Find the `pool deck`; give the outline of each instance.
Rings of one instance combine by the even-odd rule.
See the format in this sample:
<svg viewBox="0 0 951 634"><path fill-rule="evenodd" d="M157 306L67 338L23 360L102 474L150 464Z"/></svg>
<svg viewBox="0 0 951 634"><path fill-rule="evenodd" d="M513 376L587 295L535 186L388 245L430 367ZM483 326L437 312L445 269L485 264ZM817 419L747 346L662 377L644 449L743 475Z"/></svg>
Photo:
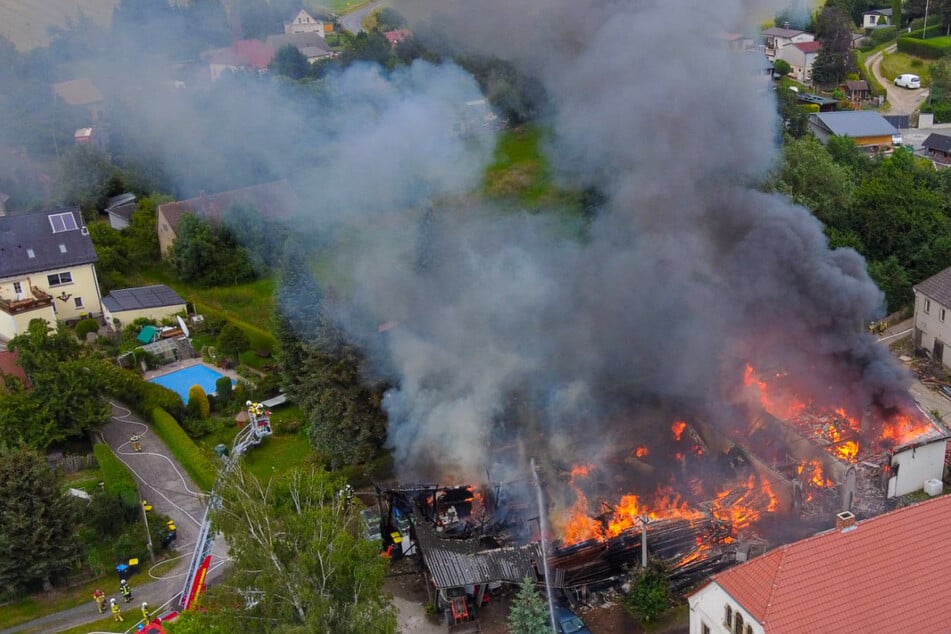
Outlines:
<svg viewBox="0 0 951 634"><path fill-rule="evenodd" d="M218 373L228 377L235 381L242 381L243 379L232 369L223 369L204 362L199 358L194 358L175 362L175 363L164 365L159 369L147 371L144 375L144 379L148 381L171 373L183 369L198 365L202 365Z"/></svg>

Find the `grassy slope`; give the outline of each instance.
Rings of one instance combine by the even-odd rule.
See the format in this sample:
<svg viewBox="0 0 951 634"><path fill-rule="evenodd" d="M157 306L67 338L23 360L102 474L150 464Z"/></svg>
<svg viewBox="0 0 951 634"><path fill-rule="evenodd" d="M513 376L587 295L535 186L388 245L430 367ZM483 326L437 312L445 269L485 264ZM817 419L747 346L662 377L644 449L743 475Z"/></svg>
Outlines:
<svg viewBox="0 0 951 634"><path fill-rule="evenodd" d="M883 58L881 65L881 71L883 76L892 81L899 75L906 73L911 73L920 76L923 85L927 85L931 83L930 70L930 63L920 58L911 56L900 52L895 52L890 54L886 53Z"/></svg>
<svg viewBox="0 0 951 634"><path fill-rule="evenodd" d="M113 8L118 4L118 0L0 0L0 33L12 41L17 48L23 51L48 44L49 40L48 27L64 27L68 18L75 20L79 9L95 23L105 26L110 25Z"/></svg>

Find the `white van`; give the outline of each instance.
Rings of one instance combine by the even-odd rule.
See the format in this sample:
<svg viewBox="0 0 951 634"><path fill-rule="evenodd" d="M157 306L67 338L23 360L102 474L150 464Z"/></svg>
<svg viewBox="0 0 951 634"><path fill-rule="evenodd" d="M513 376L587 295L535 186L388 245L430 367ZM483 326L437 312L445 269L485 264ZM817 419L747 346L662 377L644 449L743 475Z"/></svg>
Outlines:
<svg viewBox="0 0 951 634"><path fill-rule="evenodd" d="M917 89L921 87L920 77L918 75L910 74L903 74L895 77L894 84L897 86L904 87L910 89Z"/></svg>

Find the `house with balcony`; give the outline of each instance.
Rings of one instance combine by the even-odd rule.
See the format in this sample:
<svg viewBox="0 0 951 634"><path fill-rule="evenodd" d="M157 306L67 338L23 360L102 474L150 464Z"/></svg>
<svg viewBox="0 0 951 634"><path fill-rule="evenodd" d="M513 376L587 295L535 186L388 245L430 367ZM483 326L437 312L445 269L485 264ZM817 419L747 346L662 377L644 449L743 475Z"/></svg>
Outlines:
<svg viewBox="0 0 951 634"><path fill-rule="evenodd" d="M784 47L791 44L809 42L815 41L815 36L811 33L799 30L782 27L773 27L763 31L762 35L765 41L765 52L770 61L774 61L779 51Z"/></svg>
<svg viewBox="0 0 951 634"><path fill-rule="evenodd" d="M25 331L30 321L39 318L54 324L58 321L75 321L88 316L99 317L102 312L99 287L94 266L98 257L78 207L68 207L46 211L0 216L0 339L9 339Z"/></svg>

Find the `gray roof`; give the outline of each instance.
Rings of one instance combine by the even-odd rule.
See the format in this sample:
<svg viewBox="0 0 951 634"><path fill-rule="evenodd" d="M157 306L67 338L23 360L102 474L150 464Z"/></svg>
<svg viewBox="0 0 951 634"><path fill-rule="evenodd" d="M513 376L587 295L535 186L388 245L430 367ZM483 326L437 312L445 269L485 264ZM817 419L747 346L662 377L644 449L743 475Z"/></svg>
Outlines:
<svg viewBox="0 0 951 634"><path fill-rule="evenodd" d="M882 8L878 9L875 9L864 12L863 15L867 15L872 14L877 15L892 16L893 12L892 8Z"/></svg>
<svg viewBox="0 0 951 634"><path fill-rule="evenodd" d="M924 141L922 144L923 148L938 150L944 152L951 152L951 137L936 133L931 133Z"/></svg>
<svg viewBox="0 0 951 634"><path fill-rule="evenodd" d="M0 216L0 278L68 268L76 265L94 263L97 259L95 248L85 226L78 207L66 207L47 211ZM57 214L71 214L76 228L54 233L50 217Z"/></svg>
<svg viewBox="0 0 951 634"><path fill-rule="evenodd" d="M804 33L805 31L780 27L773 27L762 31L763 36L770 36L784 38L788 39Z"/></svg>
<svg viewBox="0 0 951 634"><path fill-rule="evenodd" d="M323 37L317 33L305 32L307 33L291 33L267 36L266 43L275 49L276 51L290 44L303 52L303 49L317 49L328 54L332 53L332 50Z"/></svg>
<svg viewBox="0 0 951 634"><path fill-rule="evenodd" d="M855 138L890 135L897 133L897 129L876 111L842 111L840 112L816 113L810 116L812 120L817 122L833 134L840 136L849 136Z"/></svg>
<svg viewBox="0 0 951 634"><path fill-rule="evenodd" d="M114 290L108 295L102 298L102 306L110 312L116 312L128 310L138 310L151 308L181 305L187 303L174 290L165 285L154 285L150 286Z"/></svg>
<svg viewBox="0 0 951 634"><path fill-rule="evenodd" d="M414 525L418 545L427 569L432 577L434 586L439 589L494 582L520 583L526 576L535 577L535 565L540 571L543 563L539 543L532 543L522 546L491 549L481 549L476 540L445 539L438 536L427 522L416 515Z"/></svg>
<svg viewBox="0 0 951 634"><path fill-rule="evenodd" d="M943 306L951 307L951 266L914 286L914 290L932 299Z"/></svg>

